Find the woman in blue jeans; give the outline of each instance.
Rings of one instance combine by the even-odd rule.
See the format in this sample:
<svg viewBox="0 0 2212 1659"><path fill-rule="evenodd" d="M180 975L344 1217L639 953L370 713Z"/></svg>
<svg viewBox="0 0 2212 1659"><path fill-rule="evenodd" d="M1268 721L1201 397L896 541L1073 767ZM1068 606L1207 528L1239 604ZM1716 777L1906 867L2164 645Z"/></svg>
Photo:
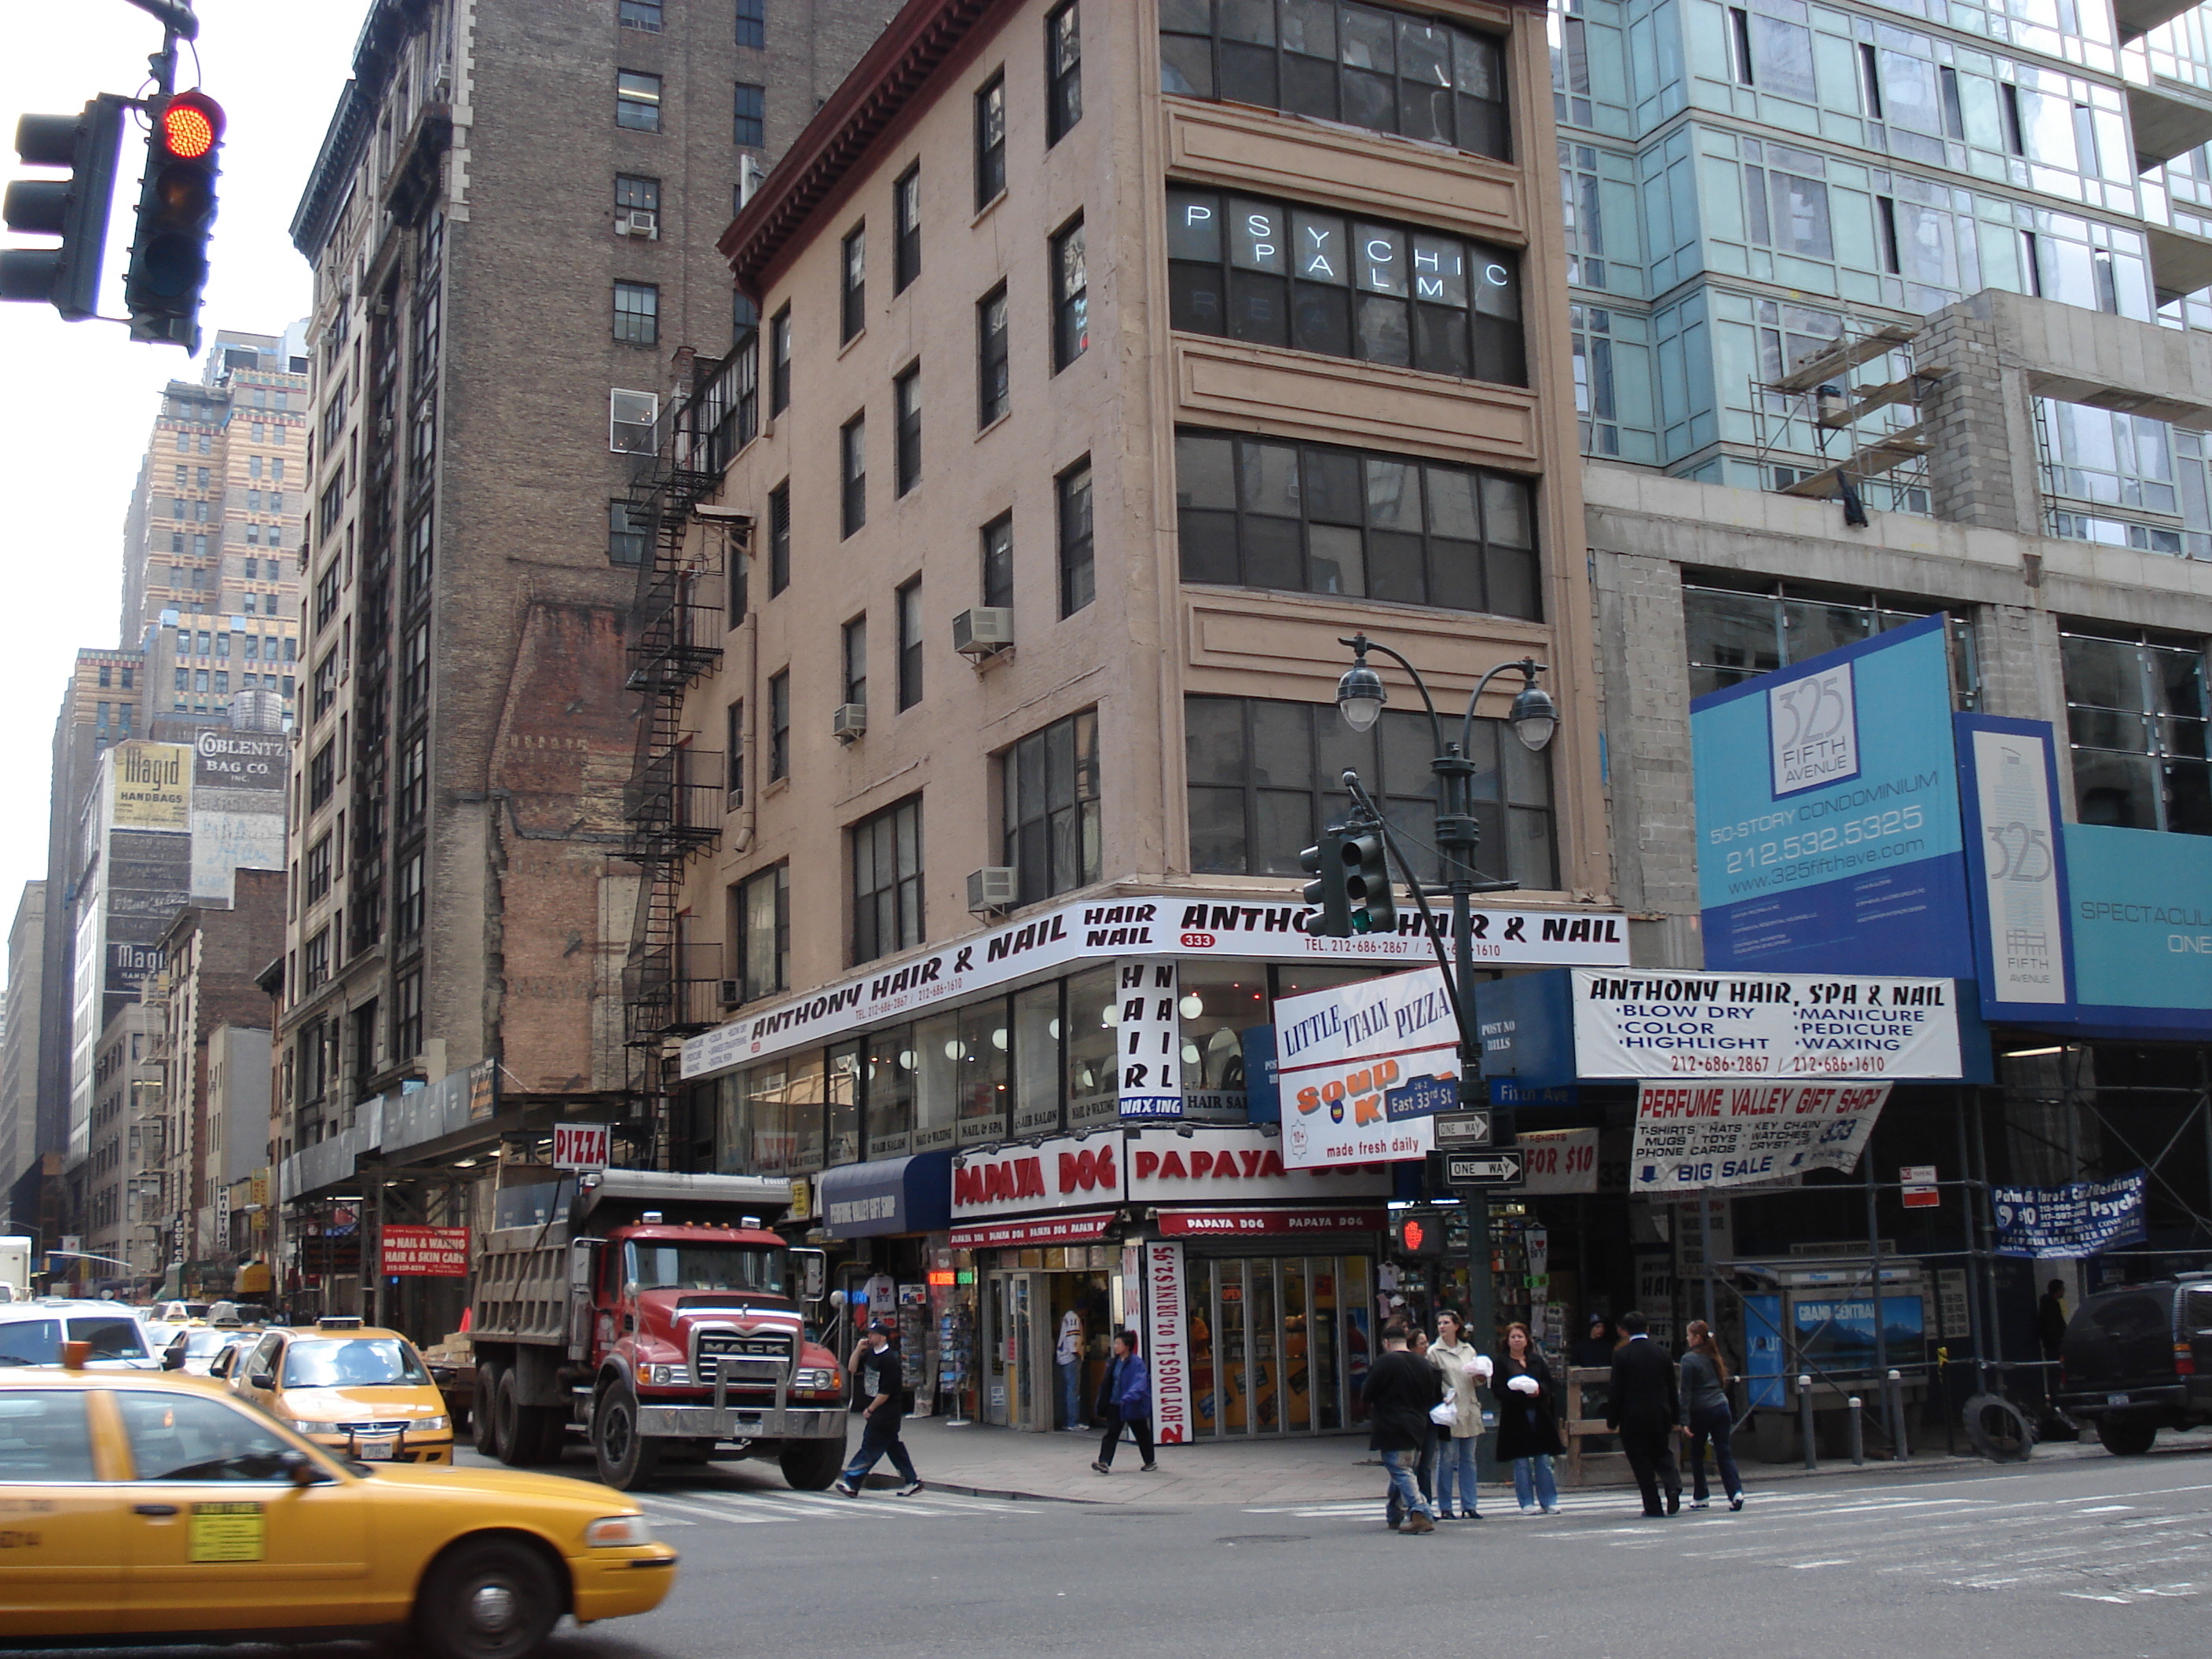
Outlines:
<svg viewBox="0 0 2212 1659"><path fill-rule="evenodd" d="M1522 1514L1558 1512L1558 1498L1552 1458L1564 1451L1552 1397L1552 1376L1527 1325L1516 1322L1507 1328L1506 1354L1498 1367L1493 1389L1499 1406L1496 1458L1512 1466L1518 1508Z"/></svg>
<svg viewBox="0 0 2212 1659"><path fill-rule="evenodd" d="M1425 1355L1439 1373L1443 1401L1455 1407L1453 1424L1437 1430L1431 1443L1437 1460L1434 1481L1437 1519L1479 1519L1475 1448L1482 1427L1475 1364L1481 1358L1473 1346L1463 1341L1462 1323L1456 1313L1445 1309L1436 1315L1437 1336Z"/></svg>
<svg viewBox="0 0 2212 1659"><path fill-rule="evenodd" d="M1704 1457L1707 1441L1711 1443L1723 1486L1732 1510L1740 1510L1743 1504L1742 1487L1731 1446L1732 1410L1725 1390L1732 1375L1728 1362L1707 1323L1695 1320L1687 1326L1688 1345L1680 1362L1682 1393L1690 1441L1687 1455L1692 1478L1692 1509L1705 1509L1710 1502Z"/></svg>

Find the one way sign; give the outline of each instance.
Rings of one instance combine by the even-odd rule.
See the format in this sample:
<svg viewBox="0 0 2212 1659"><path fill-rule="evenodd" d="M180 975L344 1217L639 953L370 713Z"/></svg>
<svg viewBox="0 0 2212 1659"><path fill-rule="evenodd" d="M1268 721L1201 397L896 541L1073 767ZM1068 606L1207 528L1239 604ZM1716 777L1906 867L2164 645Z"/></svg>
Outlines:
<svg viewBox="0 0 2212 1659"><path fill-rule="evenodd" d="M1447 1153L1445 1158L1446 1182L1455 1188L1483 1188L1521 1185L1523 1176L1523 1153L1518 1149L1504 1149L1476 1153Z"/></svg>

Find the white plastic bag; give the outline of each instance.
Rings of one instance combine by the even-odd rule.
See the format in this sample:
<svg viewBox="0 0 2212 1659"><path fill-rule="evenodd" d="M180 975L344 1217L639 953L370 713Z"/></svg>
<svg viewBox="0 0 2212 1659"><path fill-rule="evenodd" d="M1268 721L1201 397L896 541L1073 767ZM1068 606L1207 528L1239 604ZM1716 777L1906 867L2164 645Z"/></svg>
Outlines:
<svg viewBox="0 0 2212 1659"><path fill-rule="evenodd" d="M1457 1419L1456 1406L1451 1401L1444 1401L1431 1407L1429 1413L1430 1420L1437 1426L1449 1428L1455 1425Z"/></svg>
<svg viewBox="0 0 2212 1659"><path fill-rule="evenodd" d="M1493 1364L1489 1356L1478 1354L1468 1361L1465 1368L1466 1373L1470 1379L1480 1382L1489 1382L1493 1375Z"/></svg>
<svg viewBox="0 0 2212 1659"><path fill-rule="evenodd" d="M1509 1380L1506 1385L1510 1389L1526 1395L1534 1395L1540 1392L1540 1386L1535 1378L1524 1373L1516 1375Z"/></svg>

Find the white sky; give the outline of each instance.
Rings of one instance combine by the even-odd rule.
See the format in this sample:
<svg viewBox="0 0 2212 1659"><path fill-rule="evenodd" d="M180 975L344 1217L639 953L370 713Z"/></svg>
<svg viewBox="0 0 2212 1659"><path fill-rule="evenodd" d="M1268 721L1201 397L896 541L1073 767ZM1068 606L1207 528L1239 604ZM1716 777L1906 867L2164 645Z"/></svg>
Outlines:
<svg viewBox="0 0 2212 1659"><path fill-rule="evenodd" d="M124 514L163 387L171 378L198 380L203 362L172 347L134 344L120 323L64 323L49 305L0 304L0 545L12 570L0 680L0 933L12 916L24 881L44 876L52 726L76 649L117 646ZM179 87L199 83L226 108L228 122L203 327L276 334L309 308L310 274L286 232L348 70L367 0L200 0L199 74L188 48L180 51ZM21 112L73 113L96 93L139 94L162 34L156 20L120 0L71 0L59 7L0 0L8 26L0 62L0 174L39 177L19 167L11 143ZM129 245L143 152L142 129L126 127L108 251L113 262ZM112 270L101 311L120 311Z"/></svg>

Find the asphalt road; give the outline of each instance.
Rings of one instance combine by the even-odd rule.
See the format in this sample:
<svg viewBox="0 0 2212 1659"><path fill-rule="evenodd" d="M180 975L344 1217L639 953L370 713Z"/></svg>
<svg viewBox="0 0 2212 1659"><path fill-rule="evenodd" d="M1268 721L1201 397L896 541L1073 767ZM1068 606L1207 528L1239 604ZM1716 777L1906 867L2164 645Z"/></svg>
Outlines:
<svg viewBox="0 0 2212 1659"><path fill-rule="evenodd" d="M2130 1461L2103 1457L1917 1477L1905 1473L1795 1482L1762 1492L1752 1471L1747 1508L1641 1520L1632 1494L1567 1495L1561 1516L1524 1519L1486 1497L1492 1517L1419 1537L1389 1533L1375 1504L1107 1508L926 1493L909 1499L792 1493L769 1468L740 1464L701 1470L644 1498L658 1528L685 1557L671 1600L656 1613L556 1637L555 1659L726 1659L735 1652L998 1656L1335 1655L1453 1646L1656 1659L1709 1659L1731 1650L1799 1656L2191 1656L2212 1650L2212 1452L2192 1446Z"/></svg>

